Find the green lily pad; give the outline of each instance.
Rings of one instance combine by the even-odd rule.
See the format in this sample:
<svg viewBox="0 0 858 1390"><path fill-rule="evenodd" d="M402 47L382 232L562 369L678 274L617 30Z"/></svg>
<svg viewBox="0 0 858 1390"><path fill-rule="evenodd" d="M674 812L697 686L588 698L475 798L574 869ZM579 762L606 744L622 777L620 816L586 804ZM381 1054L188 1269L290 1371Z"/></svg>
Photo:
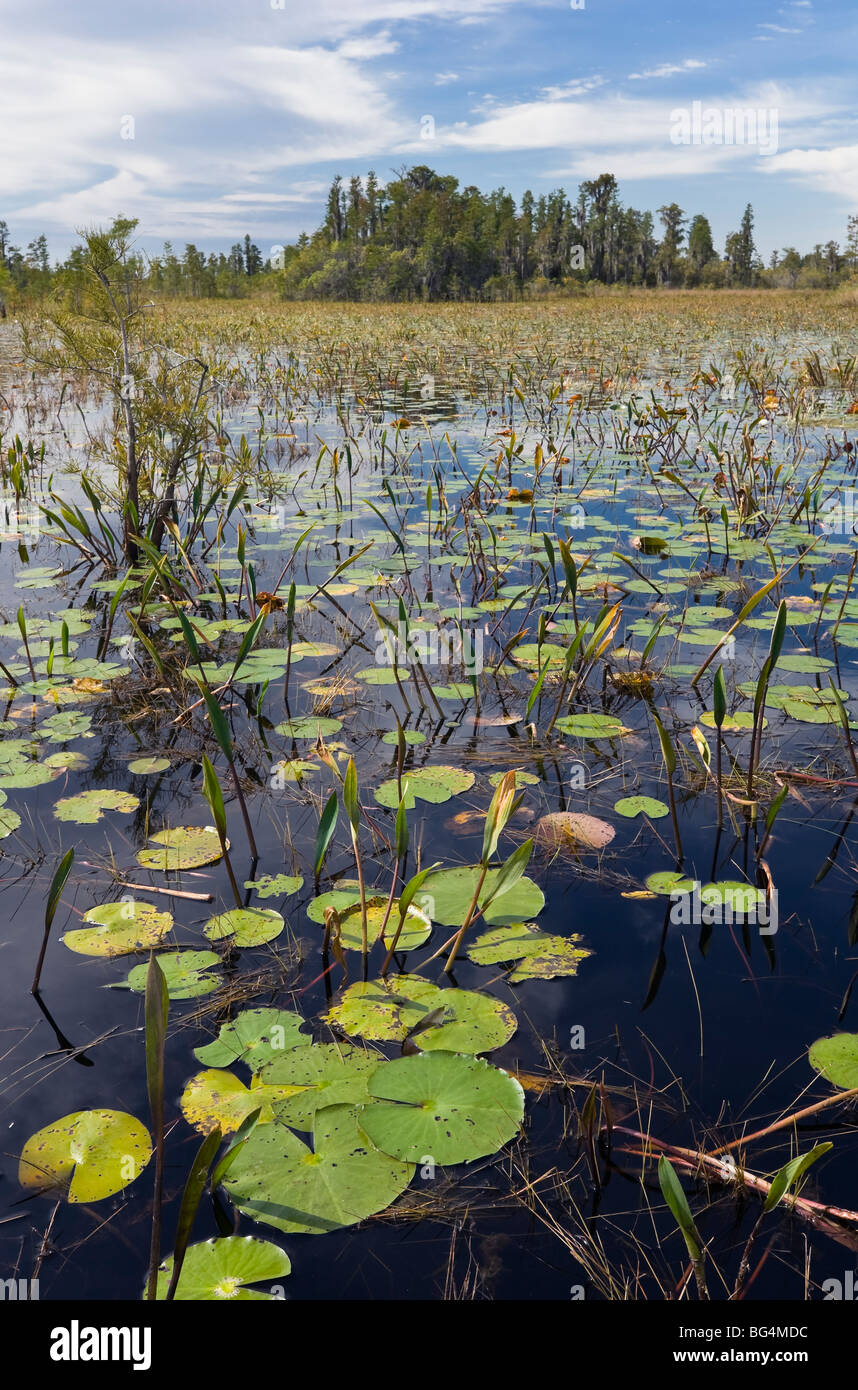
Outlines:
<svg viewBox="0 0 858 1390"><path fill-rule="evenodd" d="M610 716L599 714L580 713L558 718L555 727L562 732L584 739L598 739L619 737L631 732L620 721Z"/></svg>
<svg viewBox="0 0 858 1390"><path fill-rule="evenodd" d="M214 992L220 985L221 979L206 972L220 963L220 957L212 951L180 951L169 953L162 953L156 958L165 977L170 999L181 999L201 996ZM144 963L132 969L127 978L126 985L134 992L145 994L148 965Z"/></svg>
<svg viewBox="0 0 858 1390"><path fill-rule="evenodd" d="M621 799L614 803L614 810L624 817L633 818L643 813L654 820L669 815L669 806L662 801L642 795L636 795Z"/></svg>
<svg viewBox="0 0 858 1390"><path fill-rule="evenodd" d="M306 1048L298 1048L271 1058L261 1069L260 1080L269 1087L297 1088L295 1093L275 1104L274 1113L279 1121L304 1131L311 1131L317 1110L333 1105L362 1103L368 1098L367 1083L379 1065L386 1065L386 1060L379 1055L359 1048L341 1044L315 1044Z"/></svg>
<svg viewBox="0 0 858 1390"><path fill-rule="evenodd" d="M44 764L48 769L81 771L89 766L89 759L82 753L72 750L64 750L47 756L44 760Z"/></svg>
<svg viewBox="0 0 858 1390"><path fill-rule="evenodd" d="M228 1236L189 1246L186 1251L174 1297L176 1301L278 1301L276 1295L246 1287L260 1282L284 1278L291 1272L291 1262L285 1252L272 1243L252 1237ZM173 1273L173 1255L159 1265L156 1298L165 1299Z"/></svg>
<svg viewBox="0 0 858 1390"><path fill-rule="evenodd" d="M475 778L473 773L451 766L438 765L409 771L402 776L402 788L406 809L413 809L417 798L433 804L440 804L449 800L452 796L466 791L474 784ZM383 806L396 810L400 800L397 778L391 778L383 783L374 793L376 801Z"/></svg>
<svg viewBox="0 0 858 1390"><path fill-rule="evenodd" d="M646 888L653 893L670 896L675 893L689 893L693 890L694 882L677 871L661 871L649 875L645 881Z"/></svg>
<svg viewBox="0 0 858 1390"><path fill-rule="evenodd" d="M204 934L209 940L217 941L232 937L234 945L240 948L248 948L261 945L273 940L281 934L286 922L281 914L273 909L253 908L233 908L208 920L204 928Z"/></svg>
<svg viewBox="0 0 858 1390"><path fill-rule="evenodd" d="M832 1085L844 1089L858 1088L858 1034L840 1033L829 1037L818 1039L809 1049L809 1060L814 1069L821 1073Z"/></svg>
<svg viewBox="0 0 858 1390"><path fill-rule="evenodd" d="M54 815L58 820L82 824L94 824L102 819L103 811L114 811L129 815L140 805L139 798L128 793L109 788L94 788L59 800L54 807Z"/></svg>
<svg viewBox="0 0 858 1390"><path fill-rule="evenodd" d="M341 943L345 949L362 950L363 933L359 885L350 881L347 885L319 896L308 905L307 914L313 922L324 923L325 908L332 907L337 911L340 923ZM406 951L422 946L431 934L432 926L430 918L412 903L406 911L404 923L397 942L397 950ZM370 946L379 940L387 908L387 897L375 895L366 899L367 927L367 939ZM391 944L399 924L398 900L394 898L384 935L385 946Z"/></svg>
<svg viewBox="0 0 858 1390"><path fill-rule="evenodd" d="M509 976L510 983L518 983L530 978L548 978L577 975L579 961L593 953L580 945L582 938L578 935L564 937L543 932L533 923L521 922L493 928L476 939L468 951L469 958L477 964L484 965L515 961L521 962Z"/></svg>
<svg viewBox="0 0 858 1390"><path fill-rule="evenodd" d="M242 1147L224 1183L238 1209L245 1214L288 1233L320 1234L350 1226L388 1207L409 1185L416 1166L378 1151L361 1130L358 1110L342 1104L317 1111L312 1150L282 1123L258 1127Z"/></svg>
<svg viewBox="0 0 858 1390"><path fill-rule="evenodd" d="M4 839L17 830L21 824L21 818L16 812L7 806L0 806L0 839Z"/></svg>
<svg viewBox="0 0 858 1390"><path fill-rule="evenodd" d="M146 1166L152 1153L152 1145L148 1131L134 1116L117 1110L97 1109L71 1113L41 1129L27 1140L20 1158L19 1181L24 1188L60 1193L69 1203L87 1203L101 1200L120 1191L133 1181Z"/></svg>
<svg viewBox="0 0 858 1390"><path fill-rule="evenodd" d="M132 952L153 949L160 946L173 927L173 916L168 912L158 910L149 903L130 900L123 900L94 906L84 914L83 921L93 925L67 932L61 939L68 948L80 954L107 957L113 957Z"/></svg>
<svg viewBox="0 0 858 1390"><path fill-rule="evenodd" d="M346 989L340 1002L331 1009L328 1017L350 1035L378 1041L403 1041L411 1034L420 1050L442 1050L475 1053L492 1050L508 1041L516 1031L517 1021L512 1010L502 1002L482 993L457 989L442 989L416 975L400 977L392 986L382 981L358 982Z"/></svg>
<svg viewBox="0 0 858 1390"><path fill-rule="evenodd" d="M342 730L342 722L336 718L326 717L303 716L282 722L276 726L276 733L296 739L316 739L319 734L326 738Z"/></svg>
<svg viewBox="0 0 858 1390"><path fill-rule="evenodd" d="M154 756L136 758L129 763L129 771L137 775L154 775L166 770L170 767L170 760L164 757Z"/></svg>
<svg viewBox="0 0 858 1390"><path fill-rule="evenodd" d="M296 894L304 884L304 877L280 874L275 876L267 875L260 876L258 879L245 881L243 887L254 889L258 897L265 899L276 896Z"/></svg>
<svg viewBox="0 0 858 1390"><path fill-rule="evenodd" d="M216 830L212 827L176 827L160 831L150 836L151 842L159 847L142 849L136 857L141 867L166 871L195 868L215 863L221 856L221 846Z"/></svg>
<svg viewBox="0 0 858 1390"><path fill-rule="evenodd" d="M516 787L520 787L526 785L538 785L541 779L535 775L517 768L515 773ZM494 787L498 786L503 778L506 774L503 772L497 772L490 775L489 779L489 784Z"/></svg>
<svg viewBox="0 0 858 1390"><path fill-rule="evenodd" d="M479 1058L463 1057L451 1052L438 1052L400 1058L380 1069L370 1081L370 1094L377 1099L365 1107L361 1116L362 1127L376 1145L397 1158L417 1163L431 1157L438 1165L466 1162L494 1153L516 1135L524 1116L524 1093L519 1083L510 1075Z"/></svg>
<svg viewBox="0 0 858 1390"><path fill-rule="evenodd" d="M460 926L464 921L474 895L481 870L478 866L464 866L450 869L434 871L428 875L416 900L433 922L446 926ZM481 922L487 925L496 925L524 920L537 916L544 906L545 898L537 883L523 875L507 892L496 898L485 908ZM481 906L496 884L500 869L489 869L477 904Z"/></svg>
<svg viewBox="0 0 858 1390"><path fill-rule="evenodd" d="M253 1072L257 1072L266 1062L295 1047L309 1046L313 1039L299 1031L304 1021L297 1013L270 1008L244 1009L233 1021L223 1024L216 1040L193 1050L195 1058L209 1068L227 1068L237 1061L245 1063Z"/></svg>
<svg viewBox="0 0 858 1390"><path fill-rule="evenodd" d="M414 746L422 744L426 741L426 735L418 730L403 730L404 742L409 746ZM395 746L398 744L398 734L396 730L386 732L382 737L382 743Z"/></svg>

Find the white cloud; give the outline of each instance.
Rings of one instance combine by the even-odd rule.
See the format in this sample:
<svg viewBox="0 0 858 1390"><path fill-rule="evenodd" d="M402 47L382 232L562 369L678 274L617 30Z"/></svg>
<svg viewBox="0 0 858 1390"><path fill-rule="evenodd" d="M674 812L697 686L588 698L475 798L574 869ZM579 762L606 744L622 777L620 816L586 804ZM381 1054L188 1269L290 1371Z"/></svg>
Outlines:
<svg viewBox="0 0 858 1390"><path fill-rule="evenodd" d="M775 156L769 163L767 171L770 175L780 174L793 175L798 181L821 192L833 194L854 207L858 201L858 143L825 149L794 149Z"/></svg>
<svg viewBox="0 0 858 1390"><path fill-rule="evenodd" d="M677 64L666 63L656 67L639 72L632 73L628 75L629 80L644 80L665 78L690 71L707 68L707 62L695 59L687 59Z"/></svg>
<svg viewBox="0 0 858 1390"><path fill-rule="evenodd" d="M439 86L448 85L459 81L459 74L455 72L450 71L446 72L441 72L436 74L434 80L434 85Z"/></svg>

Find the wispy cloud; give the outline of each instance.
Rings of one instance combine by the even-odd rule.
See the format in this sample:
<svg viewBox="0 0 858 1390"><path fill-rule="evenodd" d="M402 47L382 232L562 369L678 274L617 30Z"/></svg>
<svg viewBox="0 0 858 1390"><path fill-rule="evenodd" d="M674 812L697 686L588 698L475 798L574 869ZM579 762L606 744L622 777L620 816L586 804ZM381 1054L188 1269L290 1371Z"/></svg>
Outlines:
<svg viewBox="0 0 858 1390"><path fill-rule="evenodd" d="M628 74L628 80L643 80L668 78L680 74L695 70L706 68L707 62L696 59L687 59L680 63L665 63L653 68Z"/></svg>

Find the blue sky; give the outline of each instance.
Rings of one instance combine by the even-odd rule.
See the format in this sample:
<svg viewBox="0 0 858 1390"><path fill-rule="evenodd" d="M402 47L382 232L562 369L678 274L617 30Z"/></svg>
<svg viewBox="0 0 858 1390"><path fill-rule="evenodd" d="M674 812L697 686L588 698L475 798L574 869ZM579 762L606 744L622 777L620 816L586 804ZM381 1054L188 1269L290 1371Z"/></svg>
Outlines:
<svg viewBox="0 0 858 1390"><path fill-rule="evenodd" d="M609 170L618 176L623 203L654 210L667 200L710 217L719 250L749 201L754 204L759 251L844 239L847 215L858 210L858 104L855 99L858 10L854 0L702 0L658 0L292 0L153 0L128 6L105 0L0 0L0 212L18 245L45 231L53 254L65 253L80 225L106 221L119 211L140 218L141 245L154 250L166 237L212 249L227 246L249 231L263 251L319 224L329 179L374 169L383 181L404 164L423 163L485 189L503 185L517 197L562 186L573 195L580 181ZM726 112L754 112L758 127L733 144L717 138ZM679 112L691 113L699 102L696 139L678 144Z"/></svg>

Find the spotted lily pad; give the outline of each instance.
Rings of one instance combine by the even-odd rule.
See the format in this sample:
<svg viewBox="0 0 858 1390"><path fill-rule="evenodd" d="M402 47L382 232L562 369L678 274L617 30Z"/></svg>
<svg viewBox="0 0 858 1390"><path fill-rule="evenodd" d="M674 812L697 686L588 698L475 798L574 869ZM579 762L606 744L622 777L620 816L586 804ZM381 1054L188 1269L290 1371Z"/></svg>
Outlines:
<svg viewBox="0 0 858 1390"><path fill-rule="evenodd" d="M440 804L449 800L453 795L462 793L470 788L475 780L474 774L457 767L441 765L434 765L402 773L402 788L406 809L413 809L417 798L432 804ZM373 795L381 805L394 809L398 807L400 800L399 787L396 777L383 782Z"/></svg>
<svg viewBox="0 0 858 1390"><path fill-rule="evenodd" d="M104 811L114 811L129 815L140 805L139 798L128 793L109 788L94 788L60 800L54 806L54 816L61 821L68 821L80 824L93 824L101 820Z"/></svg>
<svg viewBox="0 0 858 1390"><path fill-rule="evenodd" d="M283 916L273 909L251 908L233 908L208 920L204 928L204 934L209 940L218 941L230 937L234 945L240 948L248 948L261 945L275 939L283 930L285 923Z"/></svg>
<svg viewBox="0 0 858 1390"><path fill-rule="evenodd" d="M464 1163L494 1153L516 1135L524 1116L524 1093L517 1080L482 1059L461 1056L446 1051L399 1058L380 1069L370 1081L370 1094L376 1099L362 1110L361 1124L372 1141L385 1152L416 1163L431 1157L438 1164Z"/></svg>
<svg viewBox="0 0 858 1390"><path fill-rule="evenodd" d="M350 1035L380 1041L403 1041L412 1034L419 1050L444 1050L475 1054L492 1050L508 1041L516 1031L517 1021L512 1010L499 1000L477 992L458 989L442 989L417 976L408 975L387 986L384 980L355 983L344 992L342 999L329 1013L330 1020L336 1022Z"/></svg>
<svg viewBox="0 0 858 1390"><path fill-rule="evenodd" d="M255 1073L268 1061L291 1048L311 1045L312 1038L299 1031L304 1021L299 1014L272 1008L243 1009L234 1020L224 1024L215 1040L194 1050L194 1056L207 1067L225 1068L237 1061L243 1062Z"/></svg>
<svg viewBox="0 0 858 1390"><path fill-rule="evenodd" d="M160 911L148 903L128 899L99 905L88 910L82 919L91 926L67 932L61 939L69 949L84 955L111 957L158 947L173 928L173 917L169 912Z"/></svg>
<svg viewBox="0 0 858 1390"><path fill-rule="evenodd" d="M260 1109L259 1123L270 1123L274 1120L273 1103L281 1101L290 1094L290 1087L273 1087L263 1084L257 1075L253 1077L249 1088L231 1071L219 1069L208 1069L197 1074L189 1080L180 1099L180 1107L186 1120L201 1133L209 1133L218 1128L225 1134L235 1132L253 1111Z"/></svg>
<svg viewBox="0 0 858 1390"><path fill-rule="evenodd" d="M590 951L580 945L582 938L578 935L564 937L543 932L535 924L522 922L493 928L481 934L473 943L468 951L469 958L477 964L484 965L515 961L520 962L509 977L510 982L517 983L533 978L548 978L577 975L579 961L590 955Z"/></svg>
<svg viewBox="0 0 858 1390"><path fill-rule="evenodd" d="M221 982L219 978L208 973L213 966L220 964L220 957L212 951L181 951L160 954L157 959L166 981L170 999L183 999L209 994L218 988ZM148 964L140 964L129 973L126 984L134 992L145 994Z"/></svg>
<svg viewBox="0 0 858 1390"><path fill-rule="evenodd" d="M284 1278L291 1272L291 1263L288 1256L277 1245L251 1236L228 1236L189 1246L186 1251L174 1297L176 1301L277 1301L276 1295L247 1287L252 1284ZM156 1298L164 1300L171 1281L173 1270L173 1255L159 1265Z"/></svg>
<svg viewBox="0 0 858 1390"><path fill-rule="evenodd" d="M304 1048L297 1048L270 1058L260 1071L259 1078L269 1089L283 1088L294 1093L274 1104L274 1114L278 1120L300 1130L308 1131L312 1129L316 1111L331 1105L363 1103L368 1098L367 1083L379 1065L386 1065L385 1058L357 1047L340 1044L319 1044Z"/></svg>
<svg viewBox="0 0 858 1390"><path fill-rule="evenodd" d="M221 846L216 830L212 827L177 827L160 831L150 836L150 841L159 848L147 848L140 851L137 856L138 863L145 868L167 871L194 868L215 863L221 856Z"/></svg>
<svg viewBox="0 0 858 1390"><path fill-rule="evenodd" d="M265 899L276 896L295 894L300 890L304 882L303 877L280 874L275 876L264 875L257 879L244 881L244 887L254 889L258 897Z"/></svg>
<svg viewBox="0 0 858 1390"><path fill-rule="evenodd" d="M842 1033L819 1039L810 1046L808 1057L811 1064L820 1074L834 1086L844 1089L858 1088L858 1034Z"/></svg>
<svg viewBox="0 0 858 1390"><path fill-rule="evenodd" d="M146 1166L152 1153L152 1145L148 1131L134 1116L117 1110L97 1109L71 1113L41 1129L27 1140L20 1158L19 1181L24 1188L58 1193L71 1203L85 1203L99 1201L120 1191L136 1178Z"/></svg>
<svg viewBox="0 0 858 1390"><path fill-rule="evenodd" d="M238 1209L248 1216L289 1233L319 1234L350 1226L388 1207L407 1187L415 1171L415 1165L380 1152L363 1133L359 1120L361 1112L348 1105L333 1105L317 1111L312 1148L302 1142L286 1125L278 1124L257 1127L241 1149L224 1183Z"/></svg>

